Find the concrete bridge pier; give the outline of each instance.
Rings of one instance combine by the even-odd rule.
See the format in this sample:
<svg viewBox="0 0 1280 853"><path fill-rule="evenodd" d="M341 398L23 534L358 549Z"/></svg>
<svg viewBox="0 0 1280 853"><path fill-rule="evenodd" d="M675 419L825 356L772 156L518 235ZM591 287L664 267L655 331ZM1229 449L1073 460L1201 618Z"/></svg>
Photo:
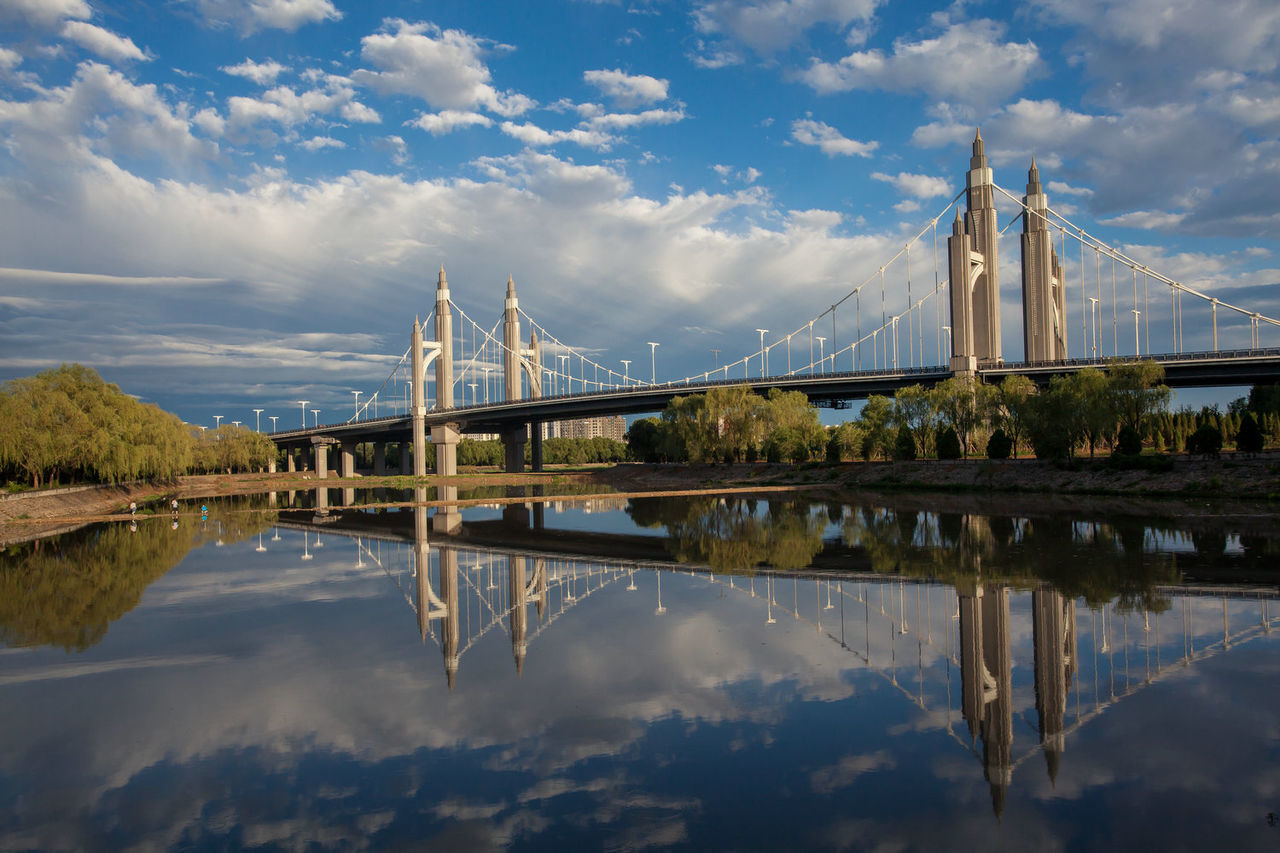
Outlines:
<svg viewBox="0 0 1280 853"><path fill-rule="evenodd" d="M339 469L339 477L348 478L355 476L356 442L345 441L340 444Z"/></svg>
<svg viewBox="0 0 1280 853"><path fill-rule="evenodd" d="M542 423L535 422L530 424L531 446L531 452L530 459L532 472L543 472L543 454Z"/></svg>
<svg viewBox="0 0 1280 853"><path fill-rule="evenodd" d="M322 436L313 436L311 439L315 456L315 465L316 475L318 479L326 479L328 475L328 451L329 445L338 444L337 440Z"/></svg>
<svg viewBox="0 0 1280 853"><path fill-rule="evenodd" d="M435 451L435 473L439 476L454 476L457 472L457 446L460 436L457 424L446 424L433 427L431 431L431 441Z"/></svg>
<svg viewBox="0 0 1280 853"><path fill-rule="evenodd" d="M298 448L290 446L285 449L287 469L286 470L290 473L296 472L297 468L297 458Z"/></svg>
<svg viewBox="0 0 1280 853"><path fill-rule="evenodd" d="M373 472L374 476L384 476L386 473L386 441L380 441L373 444Z"/></svg>
<svg viewBox="0 0 1280 853"><path fill-rule="evenodd" d="M524 469L524 449L527 438L527 428L523 425L504 431L501 437L505 453L505 472L510 473L522 473Z"/></svg>

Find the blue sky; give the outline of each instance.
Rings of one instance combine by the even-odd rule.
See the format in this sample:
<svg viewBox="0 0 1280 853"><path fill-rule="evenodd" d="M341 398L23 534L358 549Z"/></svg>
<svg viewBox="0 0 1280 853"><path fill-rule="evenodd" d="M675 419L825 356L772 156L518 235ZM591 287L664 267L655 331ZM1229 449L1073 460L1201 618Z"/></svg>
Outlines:
<svg viewBox="0 0 1280 853"><path fill-rule="evenodd" d="M75 360L193 422L295 414L303 397L327 414L350 408L352 390L376 388L405 348L413 316L431 311L436 269L446 266L455 302L488 327L500 315L505 277L514 275L523 309L560 338L619 370L621 358L643 365L655 340L658 379L680 378L756 351L762 326L773 340L805 323L879 269L962 189L974 126L981 124L998 185L1020 195L1034 154L1054 209L1146 265L1209 295L1280 317L1280 78L1280 8L1264 0L909 4L862 0L439 2L345 2L341 0L179 0L107 3L90 0L0 0L0 380ZM1000 244L1005 358L1021 357L1017 223ZM1154 352L1172 349L1168 293L1157 286L1145 306ZM1208 348L1208 312L1184 300L1184 350ZM906 307L902 262L888 270L888 313ZM935 278L931 251L915 244L915 291ZM1248 324L1221 319L1222 346L1248 345ZM938 321L926 305L922 358L934 360ZM1067 246L1068 303L1081 272L1077 246ZM1118 305L1114 340L1121 340L1131 303ZM846 311L836 334L847 343L854 324ZM1001 200L1002 227L1017 209Z"/></svg>

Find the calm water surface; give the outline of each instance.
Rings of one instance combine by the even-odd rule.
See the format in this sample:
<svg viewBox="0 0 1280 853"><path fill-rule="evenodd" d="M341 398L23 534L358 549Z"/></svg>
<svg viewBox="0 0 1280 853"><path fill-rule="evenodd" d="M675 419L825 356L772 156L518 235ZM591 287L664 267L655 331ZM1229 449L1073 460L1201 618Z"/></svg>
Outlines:
<svg viewBox="0 0 1280 853"><path fill-rule="evenodd" d="M375 506L413 496L334 492L231 499L125 525L102 526L9 550L0 562L0 850L309 849L1280 849L1280 618L1275 517L1237 514L1200 518L1127 505L1013 507L951 496L908 496L848 505L709 498L473 506L460 512Z"/></svg>

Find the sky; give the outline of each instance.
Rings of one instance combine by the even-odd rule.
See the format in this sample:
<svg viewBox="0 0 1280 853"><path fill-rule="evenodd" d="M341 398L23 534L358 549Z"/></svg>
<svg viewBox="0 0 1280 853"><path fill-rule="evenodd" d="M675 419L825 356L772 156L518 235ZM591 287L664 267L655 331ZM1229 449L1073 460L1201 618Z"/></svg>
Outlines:
<svg viewBox="0 0 1280 853"><path fill-rule="evenodd" d="M193 423L254 419L254 407L292 427L305 398L325 422L349 417L354 390L376 390L406 349L413 319L432 311L437 270L446 268L454 303L488 329L501 315L506 278L513 276L523 310L557 338L605 366L661 381L698 374L747 355L797 329L792 357L809 362L808 322L861 284L862 333L879 324L879 271L914 238L910 275L903 257L885 268L885 317L934 290L933 219L944 258L955 196L962 189L975 127L980 125L997 184L1020 197L1034 155L1053 209L1110 246L1203 294L1280 318L1280 6L1266 0L1054 0L897 4L874 0L544 0L536 3L309 0L0 0L0 381L75 361ZM1132 354L1132 302L1120 274L1114 319L1086 322L1080 289L1110 284L1110 265L1065 244L1070 351L1077 355L1094 325L1102 354ZM1022 358L1017 203L1000 196L1001 304L1006 361ZM899 339L900 363L935 363L943 320L927 299ZM1147 353L1174 349L1170 292L1154 280L1140 297ZM1209 349L1212 326L1207 303L1184 296L1181 349ZM1249 346L1248 322L1219 315L1220 346ZM836 339L847 348L857 325L848 301L837 312ZM1280 330L1263 328L1262 345L1280 346Z"/></svg>

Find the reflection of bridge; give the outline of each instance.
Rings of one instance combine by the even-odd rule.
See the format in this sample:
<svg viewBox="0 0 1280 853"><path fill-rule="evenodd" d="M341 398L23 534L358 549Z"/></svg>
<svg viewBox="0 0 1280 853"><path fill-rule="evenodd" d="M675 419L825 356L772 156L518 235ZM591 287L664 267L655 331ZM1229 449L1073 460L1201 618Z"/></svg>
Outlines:
<svg viewBox="0 0 1280 853"><path fill-rule="evenodd" d="M1170 604L1166 611L1127 610L1109 603L1080 618L1076 603L1045 584L1033 584L1029 596L1005 583L948 584L872 573L834 570L725 574L659 559L661 538L605 534L569 534L574 556L525 547L521 537L502 532L529 526L524 506L508 507L505 526L462 525L457 513L419 507L381 517L405 517L398 527L368 525L369 513L324 514L323 532L354 538L357 565L376 564L393 581L414 613L421 638L440 647L448 686L453 689L463 656L491 634L506 634L519 674L532 644L559 619L601 590L625 580L627 590L652 590L656 615L669 612L662 599L662 574L680 573L744 597L768 625L785 617L835 644L908 700L981 764L998 815L1016 770L1035 755L1042 753L1050 779L1055 779L1070 736L1125 698L1196 663L1268 634L1280 624L1269 608L1280 595L1275 589L1161 586L1155 591ZM1029 609L1032 626L1031 649L1015 646L1011 625L1018 612ZM282 526L311 530L316 524L282 521ZM1029 685L1014 677L1029 666L1033 676ZM1023 728L1036 734L1021 748ZM641 553L640 559L621 556L630 549ZM962 718L969 736L956 730Z"/></svg>
<svg viewBox="0 0 1280 853"><path fill-rule="evenodd" d="M329 446L339 447L338 467L344 476L354 473L357 444L371 442L374 473L387 470L387 444L398 445L402 472L425 475L427 436L435 447L437 473L456 471L456 443L463 432L502 435L508 471L522 470L525 443L530 440L534 468L541 468L541 423L590 416L658 411L675 396L748 381L759 393L771 388L803 392L816 402L835 405L915 384L931 385L957 374L995 381L1014 372L1040 381L1118 358L1152 358L1164 366L1167 383L1175 387L1236 385L1280 379L1280 350L1262 348L1261 328L1280 327L1280 321L1221 299L1152 270L1063 217L1048 204L1034 160L1021 198L995 184L980 134L975 139L965 189L878 270L797 328L768 344L761 329L759 348L737 360L671 382L657 383L656 343L652 343L649 382L630 375L628 359L620 373L580 348L563 343L520 309L513 281L508 279L503 314L489 329L472 319L452 300L443 267L437 280L433 340L424 340L424 327L415 320L409 348L380 387L370 390L347 422L307 428L304 403L302 429L271 434L287 452L291 470L309 449L320 477L327 473ZM1021 221L1023 361L1005 363L1001 336L999 238L1013 223ZM1000 194L1016 205L1016 213L1000 228L995 201ZM938 227L954 206L955 216L944 254L939 253ZM427 368L434 362L434 408L427 408ZM533 328L527 346L520 335L522 318ZM1109 307L1113 335L1103 334Z"/></svg>

